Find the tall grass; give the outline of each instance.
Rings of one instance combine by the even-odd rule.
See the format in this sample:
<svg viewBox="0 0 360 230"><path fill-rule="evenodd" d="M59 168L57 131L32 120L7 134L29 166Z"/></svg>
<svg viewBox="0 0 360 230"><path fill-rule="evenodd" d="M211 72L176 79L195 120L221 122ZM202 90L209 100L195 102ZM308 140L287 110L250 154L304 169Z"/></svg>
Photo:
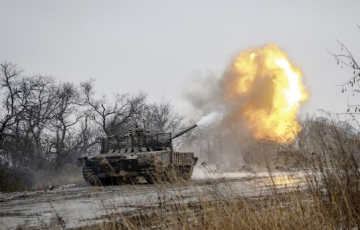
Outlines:
<svg viewBox="0 0 360 230"><path fill-rule="evenodd" d="M304 123L304 129L295 144L282 152L286 155L293 155L297 162L295 163L306 176L306 180L307 190L315 204L319 212L330 221L332 221L335 228L340 229L360 228L360 175L359 168L360 150L359 133L349 123L326 118L308 119Z"/></svg>
<svg viewBox="0 0 360 230"><path fill-rule="evenodd" d="M123 229L360 229L360 175L359 168L360 150L359 135L357 131L347 123L331 119L308 118L303 121L303 130L295 142L284 146L279 146L277 156L267 169L268 173L267 181L263 186L263 193L244 196L234 184L216 180L202 181L184 181L175 178L171 183L156 184L158 199L149 203L148 205L134 206L136 210L127 213L119 212L115 209L107 214L108 222L94 225L89 225L79 229L100 229L104 230ZM276 167L286 170L281 177L281 173L273 171ZM279 186L279 177L284 180L282 186Z"/></svg>
<svg viewBox="0 0 360 230"><path fill-rule="evenodd" d="M273 174L272 167L268 168L270 182L264 195L251 197L240 196L236 191L223 191L214 189L198 191L194 191L194 199L190 201L179 195L174 202L165 202L155 208L127 216L122 215L119 221L97 226L101 229L207 229L360 229L360 177L359 166L360 150L359 133L348 123L329 118L306 118L303 122L303 130L295 142L286 146L279 147L277 156L274 163L284 169L295 172L285 176L301 175L301 184L289 185L294 187L280 189L274 180L278 179Z"/></svg>
<svg viewBox="0 0 360 230"><path fill-rule="evenodd" d="M245 197L231 192L232 188L226 191L216 188L216 184L210 184L207 190L192 190L193 199L189 199L185 194L179 192L169 200L160 196L159 202L146 209L142 208L135 212L130 214L118 214L118 221L115 221L87 228L91 229L310 229L333 228L335 225L319 212L316 206L309 198L308 194L301 191L281 192L274 193L270 190L267 194L261 196ZM271 187L276 185L268 185Z"/></svg>

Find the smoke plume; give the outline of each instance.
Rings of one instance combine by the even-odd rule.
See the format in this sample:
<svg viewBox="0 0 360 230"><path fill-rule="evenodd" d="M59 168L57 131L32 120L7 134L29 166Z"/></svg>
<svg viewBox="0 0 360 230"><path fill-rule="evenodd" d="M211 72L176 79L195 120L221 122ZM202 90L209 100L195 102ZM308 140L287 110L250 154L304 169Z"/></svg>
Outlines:
<svg viewBox="0 0 360 230"><path fill-rule="evenodd" d="M303 85L301 71L292 64L285 53L274 44L269 44L262 47L249 49L242 52L234 59L220 77L212 76L196 79L188 89L185 96L197 114L201 114L197 125L207 126L206 132L201 134L202 138L209 139L208 149L201 147L203 152L205 151L206 158L217 158L222 155L221 161L225 158L231 162L236 161L243 164L250 145L260 140L264 140L278 144L282 144L293 141L301 129L297 119L298 110L302 102L309 97Z"/></svg>

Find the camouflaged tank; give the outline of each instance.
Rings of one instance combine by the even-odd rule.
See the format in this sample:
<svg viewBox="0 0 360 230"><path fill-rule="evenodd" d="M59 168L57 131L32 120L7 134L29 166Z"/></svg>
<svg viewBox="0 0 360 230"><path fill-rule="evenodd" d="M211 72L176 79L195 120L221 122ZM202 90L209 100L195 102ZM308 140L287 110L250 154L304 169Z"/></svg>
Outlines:
<svg viewBox="0 0 360 230"><path fill-rule="evenodd" d="M135 182L142 176L149 183L153 183L163 181L168 181L174 178L179 178L187 180L190 179L195 165L198 159L193 152L177 152L173 150L172 140L197 127L197 125L194 125L174 135L170 133L149 134L143 130L138 128L121 137L115 136L101 139L101 149L99 153L94 155L78 158L78 165L83 167L83 178L92 185L113 184Z"/></svg>

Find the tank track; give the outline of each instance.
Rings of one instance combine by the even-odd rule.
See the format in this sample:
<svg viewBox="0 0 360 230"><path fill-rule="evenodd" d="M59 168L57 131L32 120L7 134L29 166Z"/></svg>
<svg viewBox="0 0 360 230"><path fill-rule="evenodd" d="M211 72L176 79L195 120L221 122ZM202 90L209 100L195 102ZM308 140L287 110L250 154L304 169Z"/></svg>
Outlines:
<svg viewBox="0 0 360 230"><path fill-rule="evenodd" d="M177 168L177 172L179 177L185 180L190 180L193 173L194 165L190 165L192 166L178 166Z"/></svg>
<svg viewBox="0 0 360 230"><path fill-rule="evenodd" d="M194 166L177 166L174 168L169 169L162 172L156 172L155 167L152 165L141 169L140 174L150 184L161 182L170 181L175 178L180 178L184 180L190 180L193 172ZM92 166L83 166L83 177L90 185L95 186L111 184L121 184L136 183L137 179L135 178L113 178L101 179L97 177L93 170ZM172 174L173 171L176 174Z"/></svg>
<svg viewBox="0 0 360 230"><path fill-rule="evenodd" d="M138 179L137 177L117 177L99 178L97 177L92 168L93 167L88 166L84 166L83 169L83 177L89 184L93 186L112 185L130 184L134 184L137 183Z"/></svg>
<svg viewBox="0 0 360 230"><path fill-rule="evenodd" d="M158 182L158 178L156 176L155 170L154 166L147 166L149 167L142 168L141 171L141 176L143 176L146 181L150 184L154 184L154 183Z"/></svg>
<svg viewBox="0 0 360 230"><path fill-rule="evenodd" d="M99 179L95 174L93 171L92 167L86 166L84 166L82 171L83 175L83 177L85 180L86 181L93 186L98 185L100 184L100 180Z"/></svg>
<svg viewBox="0 0 360 230"><path fill-rule="evenodd" d="M154 166L150 166L142 169L141 174L149 184L153 184L158 182L171 181L175 178L180 178L184 180L190 180L193 173L194 165L190 166L177 166L176 168L172 168L161 173L157 172L156 173ZM175 173L175 176L171 173Z"/></svg>

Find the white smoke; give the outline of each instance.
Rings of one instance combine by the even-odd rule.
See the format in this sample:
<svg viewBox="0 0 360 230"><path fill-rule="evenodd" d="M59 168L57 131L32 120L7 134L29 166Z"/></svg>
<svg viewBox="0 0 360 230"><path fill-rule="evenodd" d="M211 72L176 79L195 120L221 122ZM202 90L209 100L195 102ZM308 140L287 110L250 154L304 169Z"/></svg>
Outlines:
<svg viewBox="0 0 360 230"><path fill-rule="evenodd" d="M216 123L220 122L223 118L223 113L222 113L218 111L214 111L202 117L197 123L198 126L208 126L214 123Z"/></svg>

